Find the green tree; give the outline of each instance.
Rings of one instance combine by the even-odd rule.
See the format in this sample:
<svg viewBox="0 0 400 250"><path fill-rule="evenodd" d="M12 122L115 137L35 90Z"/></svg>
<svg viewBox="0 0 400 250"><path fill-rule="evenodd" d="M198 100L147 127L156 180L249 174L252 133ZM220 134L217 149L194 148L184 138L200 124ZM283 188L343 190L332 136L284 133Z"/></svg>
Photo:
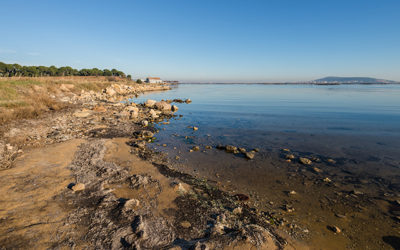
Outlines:
<svg viewBox="0 0 400 250"><path fill-rule="evenodd" d="M32 77L37 76L116 76L125 78L126 77L125 73L116 69L112 69L111 71L107 69L101 70L97 68L77 70L69 66L65 66L58 68L54 66L46 67L48 66L22 66L18 64L7 64L0 61L0 77L24 76L28 76ZM127 77L131 80L131 74Z"/></svg>
<svg viewBox="0 0 400 250"><path fill-rule="evenodd" d="M141 79L137 79L136 83L141 84L142 82L142 80Z"/></svg>
<svg viewBox="0 0 400 250"><path fill-rule="evenodd" d="M112 72L110 70L106 69L104 69L103 72L103 76L112 76Z"/></svg>

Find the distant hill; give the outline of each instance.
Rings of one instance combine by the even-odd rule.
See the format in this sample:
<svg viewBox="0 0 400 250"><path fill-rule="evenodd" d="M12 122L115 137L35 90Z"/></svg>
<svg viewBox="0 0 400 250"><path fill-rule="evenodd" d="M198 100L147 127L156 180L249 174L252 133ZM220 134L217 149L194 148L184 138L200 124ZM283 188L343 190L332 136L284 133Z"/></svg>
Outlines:
<svg viewBox="0 0 400 250"><path fill-rule="evenodd" d="M397 83L399 82L389 80L379 79L367 77L335 77L331 76L312 81L313 83L326 84L331 84L338 83L336 84L347 83L358 83L363 84L361 83L368 84L384 84Z"/></svg>

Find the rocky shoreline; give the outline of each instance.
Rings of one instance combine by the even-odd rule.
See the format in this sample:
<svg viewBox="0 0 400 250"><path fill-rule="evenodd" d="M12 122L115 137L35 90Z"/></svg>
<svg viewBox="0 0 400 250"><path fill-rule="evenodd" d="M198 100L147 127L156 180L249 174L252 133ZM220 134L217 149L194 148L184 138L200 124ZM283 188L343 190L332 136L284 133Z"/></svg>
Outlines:
<svg viewBox="0 0 400 250"><path fill-rule="evenodd" d="M68 92L69 86L63 85L66 94L60 100L71 105L68 109L47 114L39 119L12 122L2 127L0 143L1 167L0 176L6 184L0 190L5 199L1 201L3 209L0 213L0 245L2 249L35 247L48 248L133 249L152 248L175 249L253 248L266 249L294 249L294 243L277 229L275 218L267 211L260 211L247 205L248 196L239 193L231 195L217 188L215 183L177 171L165 155L153 151L145 145L154 141L154 136L157 131L154 124L167 121L177 115L178 106L173 103L190 103L190 100L148 101L142 104L136 104L126 100L145 91L156 91L170 89L163 85L133 87L128 85L115 84L98 93L85 91L77 95ZM250 151L249 160L254 156L255 151ZM57 220L53 221L52 213L57 214ZM31 213L30 219L23 215L27 212Z"/></svg>

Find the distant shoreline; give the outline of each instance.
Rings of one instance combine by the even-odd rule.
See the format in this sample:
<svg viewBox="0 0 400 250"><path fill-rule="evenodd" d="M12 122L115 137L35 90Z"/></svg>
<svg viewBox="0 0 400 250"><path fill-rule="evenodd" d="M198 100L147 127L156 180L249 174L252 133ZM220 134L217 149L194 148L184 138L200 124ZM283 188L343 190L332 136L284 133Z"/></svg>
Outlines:
<svg viewBox="0 0 400 250"><path fill-rule="evenodd" d="M295 83L291 82L285 83L217 83L219 82L211 83L200 83L202 82L196 83L181 82L176 84L172 84L170 85L190 84L216 84L225 85L223 84L229 85L233 84L248 85L315 85L319 86L332 85L387 85L400 84L400 82L386 83L349 83L315 83L303 82Z"/></svg>

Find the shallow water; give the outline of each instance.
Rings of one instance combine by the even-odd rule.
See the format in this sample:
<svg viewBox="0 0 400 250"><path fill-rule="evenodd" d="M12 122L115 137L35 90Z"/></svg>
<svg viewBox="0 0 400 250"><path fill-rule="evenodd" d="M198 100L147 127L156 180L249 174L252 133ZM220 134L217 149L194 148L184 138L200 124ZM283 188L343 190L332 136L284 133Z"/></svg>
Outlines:
<svg viewBox="0 0 400 250"><path fill-rule="evenodd" d="M182 170L212 180L228 191L245 193L251 195L253 205L263 209L272 210L287 220L283 226L290 234L314 246L324 244L325 248L395 248L400 235L398 219L400 208L396 201L400 198L400 85L344 85L326 86L304 85L182 84L170 91L142 95L134 102L143 102L147 99L160 99L190 98L193 102L189 104L176 104L180 108L177 114L183 116L170 121L170 125L157 124L161 130L153 147L170 155L172 160L179 155L177 162ZM205 149L206 144L213 146L230 144L248 149L259 148L260 152L250 161L239 155L229 154L216 149ZM298 163L298 157L316 158L311 166L304 166ZM344 230L342 234L333 234L326 227L330 224L336 224ZM295 212L288 213L281 208L286 204L296 207ZM200 145L201 151L188 153L192 145ZM284 158L287 154L294 154L296 159L290 163ZM294 198L286 193L295 189L297 194ZM294 223L299 227L287 229L285 225ZM346 214L346 219L338 218L335 214ZM189 126L199 126L199 131L193 131ZM395 243L384 241L390 237ZM323 182L328 177L332 182Z"/></svg>

